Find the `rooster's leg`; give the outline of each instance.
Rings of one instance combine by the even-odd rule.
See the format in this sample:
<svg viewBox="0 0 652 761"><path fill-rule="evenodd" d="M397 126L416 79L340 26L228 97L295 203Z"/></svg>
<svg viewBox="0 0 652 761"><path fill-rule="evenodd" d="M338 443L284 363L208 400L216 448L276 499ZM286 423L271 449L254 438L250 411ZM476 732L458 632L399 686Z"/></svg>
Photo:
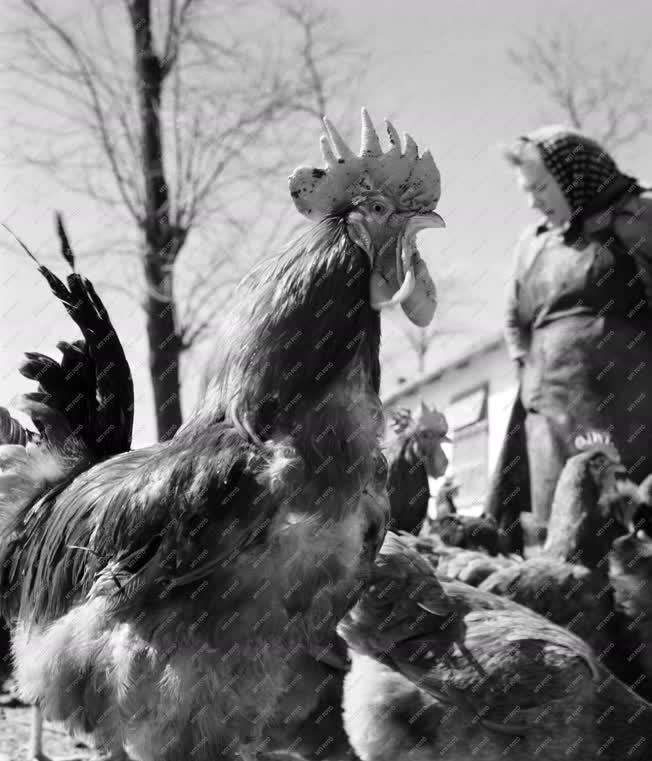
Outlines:
<svg viewBox="0 0 652 761"><path fill-rule="evenodd" d="M60 757L53 759L43 753L42 747L43 725L43 715L39 705L32 706L29 745L29 758L33 761L85 761L85 757L80 756ZM102 761L129 761L126 755L113 755L109 758Z"/></svg>
<svg viewBox="0 0 652 761"><path fill-rule="evenodd" d="M43 718L41 710L38 705L33 705L31 713L31 720L29 744L29 757L35 761L49 761L48 757L43 754L42 749Z"/></svg>

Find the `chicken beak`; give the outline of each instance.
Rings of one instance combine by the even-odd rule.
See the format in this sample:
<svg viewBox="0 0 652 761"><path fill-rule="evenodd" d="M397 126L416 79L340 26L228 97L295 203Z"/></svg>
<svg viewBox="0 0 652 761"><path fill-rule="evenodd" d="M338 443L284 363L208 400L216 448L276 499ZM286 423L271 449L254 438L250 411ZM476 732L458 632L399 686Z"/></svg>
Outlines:
<svg viewBox="0 0 652 761"><path fill-rule="evenodd" d="M341 640L341 644L338 648L337 643L331 642L313 654L316 660L337 670L344 671L348 671L350 667L350 660L345 643Z"/></svg>

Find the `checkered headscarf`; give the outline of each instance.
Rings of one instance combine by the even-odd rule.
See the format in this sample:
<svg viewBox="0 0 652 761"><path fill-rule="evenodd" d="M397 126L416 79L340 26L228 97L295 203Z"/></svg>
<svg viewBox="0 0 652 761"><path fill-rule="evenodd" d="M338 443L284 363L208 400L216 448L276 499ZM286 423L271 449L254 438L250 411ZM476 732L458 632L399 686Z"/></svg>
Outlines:
<svg viewBox="0 0 652 761"><path fill-rule="evenodd" d="M601 197L609 195L611 201L616 186L620 187L625 176L621 173L612 157L595 141L567 127L559 126L551 126L538 129L522 139L537 146L546 168L558 183L568 202L574 219L581 217L595 210L596 202ZM625 178L631 182L632 178Z"/></svg>

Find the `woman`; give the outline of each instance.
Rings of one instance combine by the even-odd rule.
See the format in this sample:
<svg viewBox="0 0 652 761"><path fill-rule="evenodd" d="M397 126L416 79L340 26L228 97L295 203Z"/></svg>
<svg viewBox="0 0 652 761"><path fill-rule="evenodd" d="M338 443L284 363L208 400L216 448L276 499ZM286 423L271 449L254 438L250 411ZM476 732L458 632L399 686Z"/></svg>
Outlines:
<svg viewBox="0 0 652 761"><path fill-rule="evenodd" d="M505 153L531 206L544 214L541 223L525 232L517 245L515 270L509 293L505 333L508 351L517 368L521 388L494 479L488 509L506 529L521 510L528 509L516 495L527 493L525 459L529 462L530 501L535 523L547 523L556 482L566 460L578 451L577 443L597 432L611 436L633 478L639 481L652 470L652 201L652 195L619 170L613 159L593 140L569 128L554 126L540 129L516 141Z"/></svg>

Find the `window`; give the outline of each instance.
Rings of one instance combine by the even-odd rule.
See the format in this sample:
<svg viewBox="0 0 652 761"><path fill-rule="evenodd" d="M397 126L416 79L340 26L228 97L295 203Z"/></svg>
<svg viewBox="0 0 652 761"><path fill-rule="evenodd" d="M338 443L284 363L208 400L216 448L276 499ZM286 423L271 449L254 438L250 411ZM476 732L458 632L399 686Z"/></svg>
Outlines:
<svg viewBox="0 0 652 761"><path fill-rule="evenodd" d="M488 383L485 382L479 386L461 394L454 396L446 412L446 417L449 427L453 431L458 431L472 425L487 419L487 409Z"/></svg>

